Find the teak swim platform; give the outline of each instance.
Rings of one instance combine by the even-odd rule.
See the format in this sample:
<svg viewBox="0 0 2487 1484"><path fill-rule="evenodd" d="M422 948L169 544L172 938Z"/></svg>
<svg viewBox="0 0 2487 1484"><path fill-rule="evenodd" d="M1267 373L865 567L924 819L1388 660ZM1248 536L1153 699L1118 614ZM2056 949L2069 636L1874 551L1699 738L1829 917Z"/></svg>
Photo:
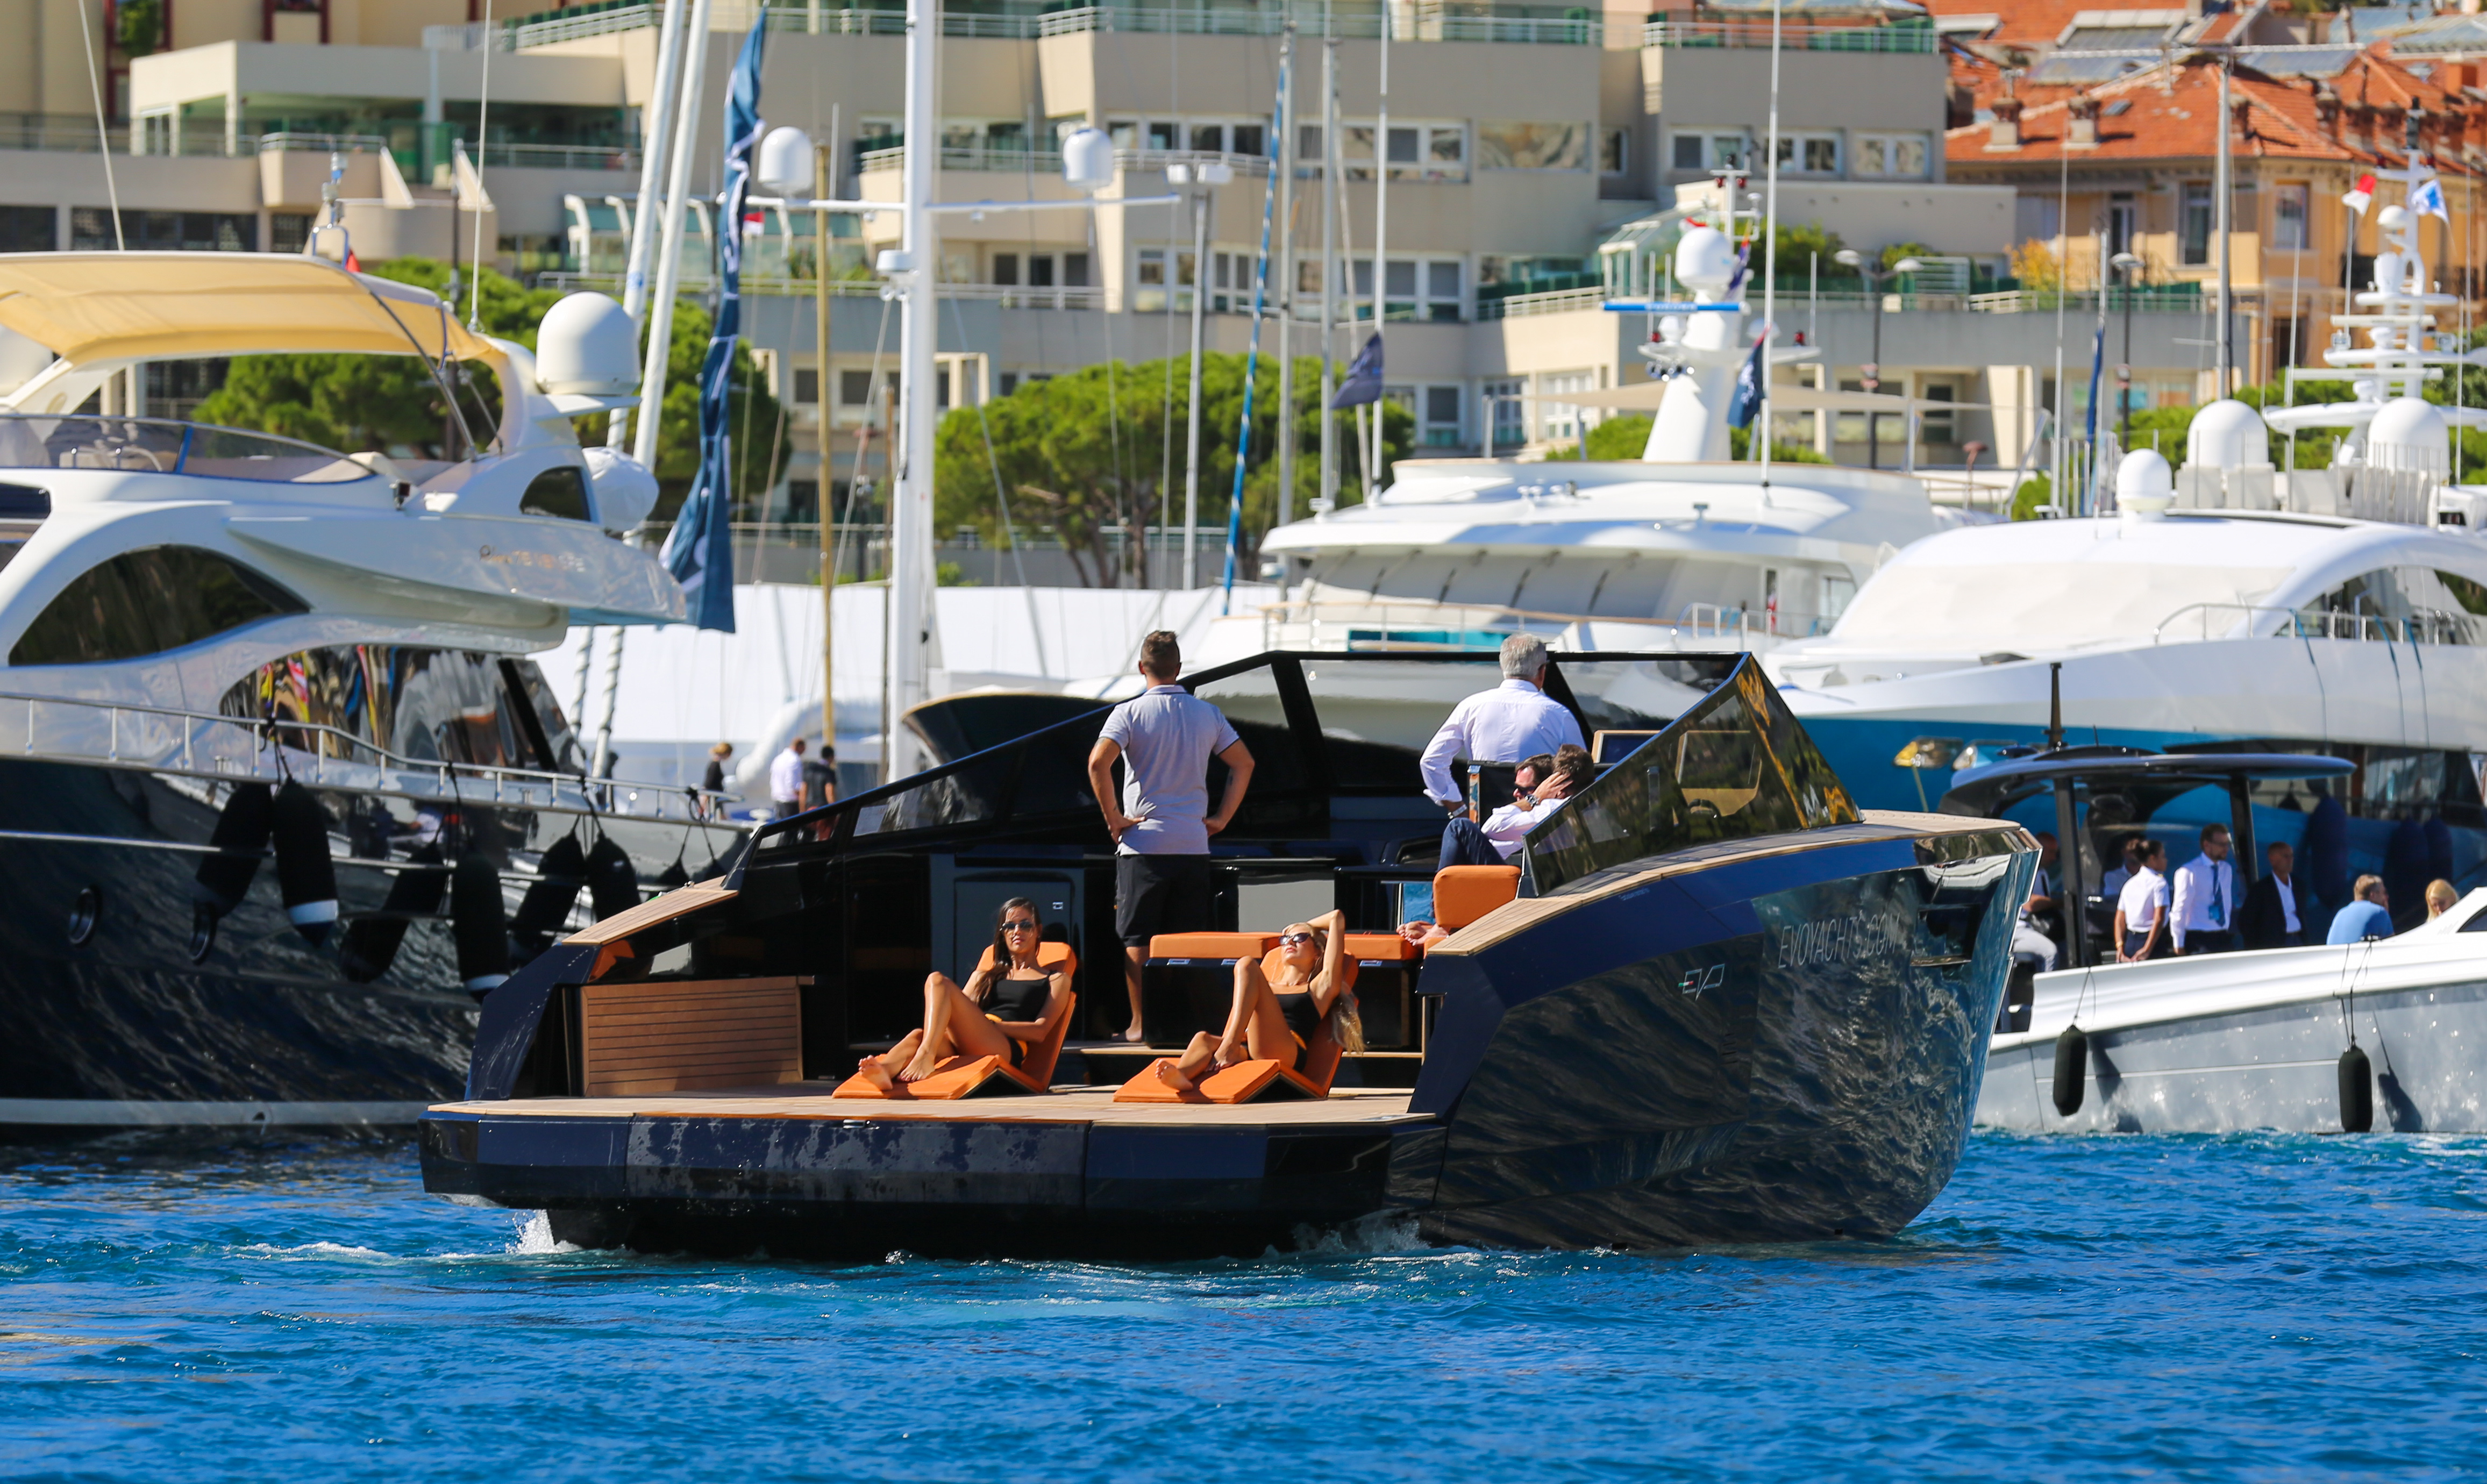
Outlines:
<svg viewBox="0 0 2487 1484"><path fill-rule="evenodd" d="M1496 683L1492 656L1274 653L1186 679L1231 718L1257 763L1245 807L1215 844L1218 923L1152 940L1142 986L1152 1049L1108 1040L1128 1014L1112 920L1112 850L1084 775L1102 707L753 834L718 879L680 889L557 943L487 998L466 1100L431 1108L421 1126L428 1190L549 1213L555 1235L585 1245L876 1257L895 1249L964 1255L1163 1256L1261 1250L1394 1213L1433 1242L1516 1246L1620 1246L1887 1236L1914 1218L1948 1180L1965 1139L2036 847L2017 826L1952 816L1861 813L1747 656L1557 654L1546 690L1578 714L1605 767L1501 868L1434 875L1442 811L1423 797L1416 763L1447 685ZM971 968L1002 901L1024 896L1076 957L1075 1023L1045 1073L1048 1085L962 1065L938 1097L836 1096L859 1055L888 1047L917 1022L926 973ZM1280 927L1335 908L1345 913L1367 1047L1343 1058L1322 1034L1299 1076L1230 1074L1222 1102L1164 1100L1147 1065L1222 1022L1238 958L1266 953ZM1457 929L1420 953L1392 931L1412 916Z"/></svg>

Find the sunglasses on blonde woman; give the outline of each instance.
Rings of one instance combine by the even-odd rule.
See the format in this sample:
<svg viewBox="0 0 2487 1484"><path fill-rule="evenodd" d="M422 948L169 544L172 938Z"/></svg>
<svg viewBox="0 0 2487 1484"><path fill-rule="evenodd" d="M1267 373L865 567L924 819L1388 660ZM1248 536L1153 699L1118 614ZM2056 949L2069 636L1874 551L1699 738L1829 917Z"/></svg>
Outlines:
<svg viewBox="0 0 2487 1484"><path fill-rule="evenodd" d="M1291 947L1311 942L1314 938L1314 935L1308 932L1284 934L1279 938L1280 946Z"/></svg>

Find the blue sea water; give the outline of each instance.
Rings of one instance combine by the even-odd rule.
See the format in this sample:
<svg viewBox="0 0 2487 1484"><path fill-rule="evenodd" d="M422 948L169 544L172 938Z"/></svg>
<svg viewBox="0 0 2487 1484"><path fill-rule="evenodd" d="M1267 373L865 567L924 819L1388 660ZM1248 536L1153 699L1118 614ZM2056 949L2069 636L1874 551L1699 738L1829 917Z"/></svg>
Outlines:
<svg viewBox="0 0 2487 1484"><path fill-rule="evenodd" d="M1161 1267L890 1260L850 1268L764 1260L722 1262L558 1249L539 1219L425 1198L408 1149L315 1148L169 1160L53 1159L0 1167L0 1479L303 1481L1228 1479L2255 1479L2476 1476L2487 1463L2487 1138L2286 1136L2026 1138L1980 1134L1946 1194L1896 1242L1644 1254L1426 1250L1384 1229L1300 1254Z"/></svg>

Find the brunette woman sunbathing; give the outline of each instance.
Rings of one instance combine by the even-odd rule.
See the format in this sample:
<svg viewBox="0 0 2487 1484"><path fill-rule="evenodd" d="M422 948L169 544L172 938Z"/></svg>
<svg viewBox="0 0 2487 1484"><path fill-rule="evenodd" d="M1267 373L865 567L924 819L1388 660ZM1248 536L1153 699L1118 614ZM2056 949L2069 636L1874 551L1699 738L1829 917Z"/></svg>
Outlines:
<svg viewBox="0 0 2487 1484"><path fill-rule="evenodd" d="M955 1055L1006 1057L1014 1068L1021 1064L1029 1045L1044 1041L1071 1003L1071 971L1068 964L1040 967L1040 926L1032 901L1014 897L1001 908L991 961L971 974L965 991L937 970L925 981L925 1022L884 1053L861 1058L856 1071L881 1091L929 1078L943 1059Z"/></svg>
<svg viewBox="0 0 2487 1484"><path fill-rule="evenodd" d="M1159 1060L1153 1069L1160 1080L1179 1091L1193 1091L1200 1077L1247 1060L1275 1060L1294 1072L1303 1070L1309 1046L1326 1022L1342 1050L1351 1053L1362 1050L1361 1027L1353 995L1346 993L1344 914L1334 910L1313 923L1291 924L1279 939L1280 966L1271 974L1259 958L1240 957L1235 966L1235 993L1229 1018L1221 1037L1198 1032L1179 1058Z"/></svg>

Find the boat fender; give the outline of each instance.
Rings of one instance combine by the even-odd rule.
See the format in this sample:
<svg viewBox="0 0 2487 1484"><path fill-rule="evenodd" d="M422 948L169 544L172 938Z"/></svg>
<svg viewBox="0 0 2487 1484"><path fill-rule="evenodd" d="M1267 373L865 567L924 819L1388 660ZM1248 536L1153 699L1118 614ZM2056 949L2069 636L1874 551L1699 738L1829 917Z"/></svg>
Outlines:
<svg viewBox="0 0 2487 1484"><path fill-rule="evenodd" d="M528 885L509 929L522 947L538 952L549 945L550 938L565 926L587 878L587 857L574 833L565 835L544 851L537 865L537 880Z"/></svg>
<svg viewBox="0 0 2487 1484"><path fill-rule="evenodd" d="M289 780L276 792L272 805L272 833L279 884L289 919L300 937L316 946L324 943L339 915L335 872L328 835L328 819L314 793L296 781Z"/></svg>
<svg viewBox="0 0 2487 1484"><path fill-rule="evenodd" d="M683 858L678 855L678 859L657 878L657 885L664 891L669 892L690 883L690 876Z"/></svg>
<svg viewBox="0 0 2487 1484"><path fill-rule="evenodd" d="M246 896L270 837L273 795L265 783L242 783L234 787L217 819L209 842L214 850L201 862L190 893L195 904L216 916L235 910Z"/></svg>
<svg viewBox="0 0 2487 1484"><path fill-rule="evenodd" d="M600 833L596 844L586 854L585 871L596 918L601 921L640 905L638 873L627 851L608 835Z"/></svg>
<svg viewBox="0 0 2487 1484"><path fill-rule="evenodd" d="M2053 1103L2060 1115L2069 1117L2079 1111L2084 1100L2088 1057L2087 1035L2077 1024L2069 1025L2056 1040L2053 1091Z"/></svg>
<svg viewBox="0 0 2487 1484"><path fill-rule="evenodd" d="M2373 1082L2370 1059L2361 1047L2353 1044L2341 1054L2338 1063L2339 1116L2342 1133L2368 1133L2373 1128Z"/></svg>
<svg viewBox="0 0 2487 1484"><path fill-rule="evenodd" d="M466 991L480 997L508 978L510 962L507 923L499 873L488 857L471 853L461 856L453 870L450 888L451 908L460 976Z"/></svg>
<svg viewBox="0 0 2487 1484"><path fill-rule="evenodd" d="M438 846L425 843L409 853L409 864L395 877L379 915L358 918L348 926L341 948L341 972L349 982L370 983L378 979L392 965L412 919L436 914L449 884L449 873Z"/></svg>

